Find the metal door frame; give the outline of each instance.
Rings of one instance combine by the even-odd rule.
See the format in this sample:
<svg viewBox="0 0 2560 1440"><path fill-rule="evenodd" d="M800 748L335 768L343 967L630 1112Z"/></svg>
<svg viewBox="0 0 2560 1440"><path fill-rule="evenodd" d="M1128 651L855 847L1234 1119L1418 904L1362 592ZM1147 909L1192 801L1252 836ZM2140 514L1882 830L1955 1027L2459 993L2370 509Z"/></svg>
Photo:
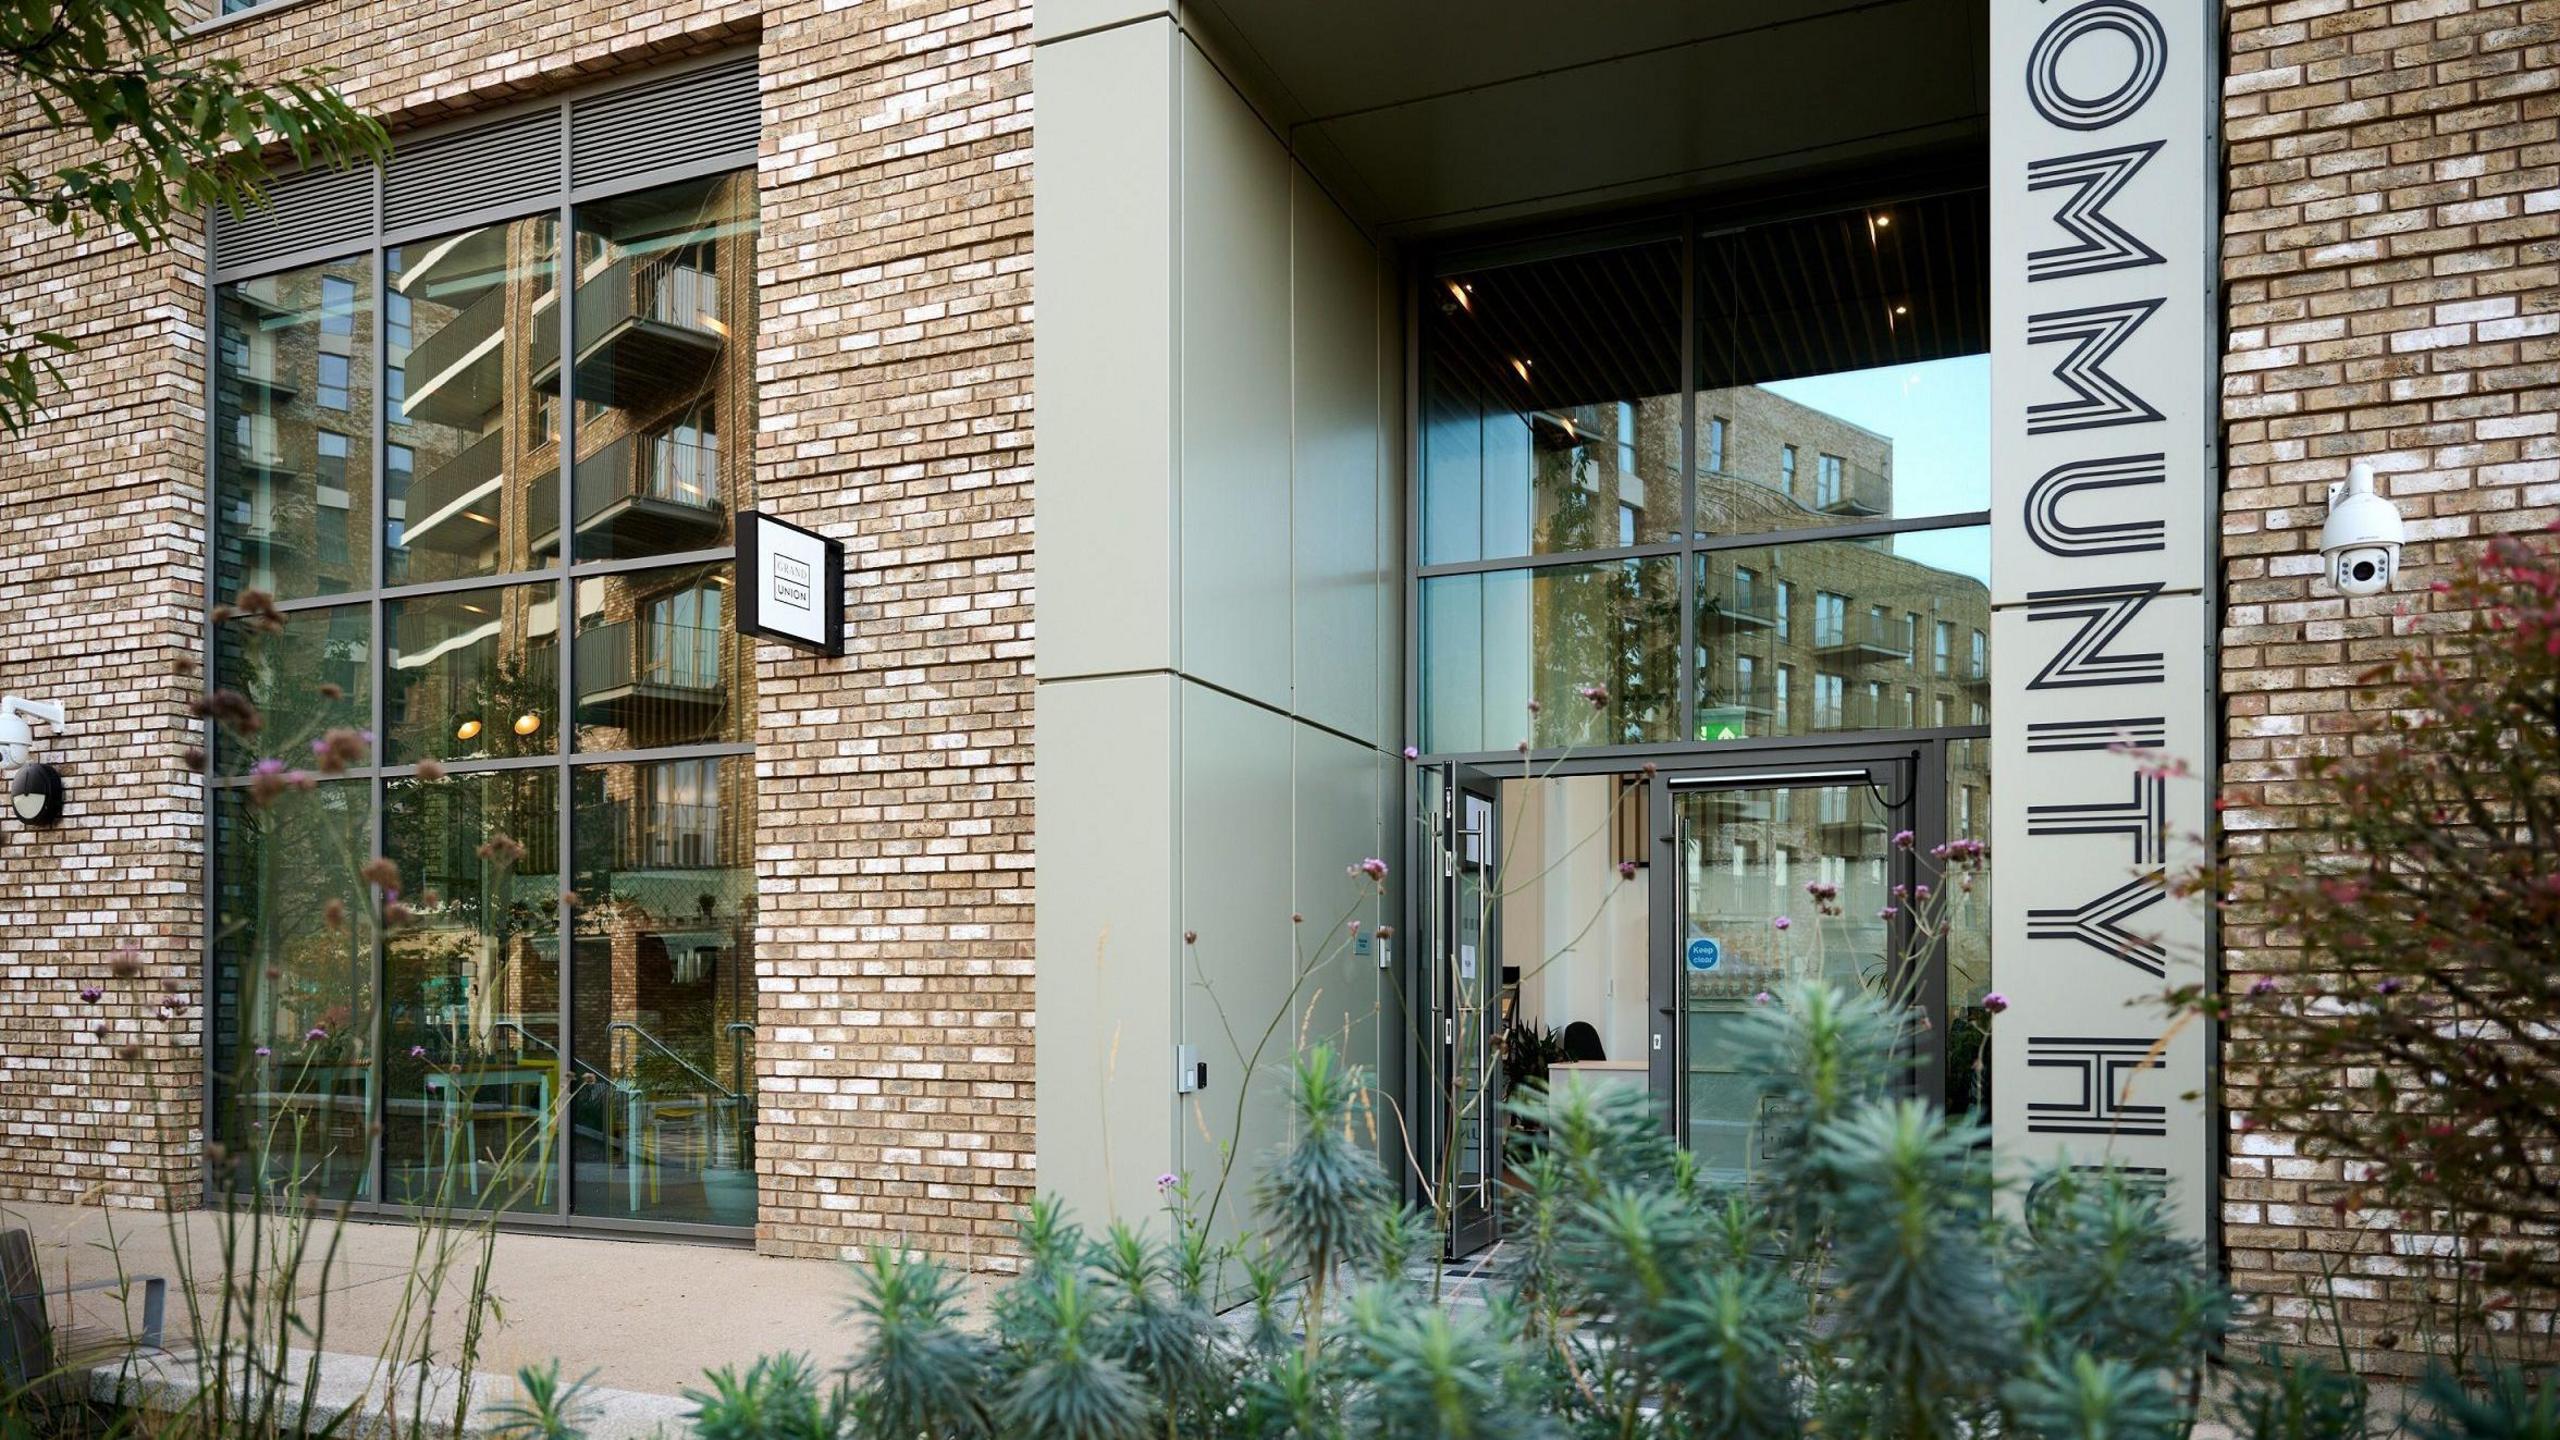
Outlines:
<svg viewBox="0 0 2560 1440"><path fill-rule="evenodd" d="M1888 850L1892 883L1910 885L1917 879L1917 856L1947 834L1946 750L1944 741L1895 739L1776 754L1745 751L1659 769L1653 778L1654 874L1674 878L1651 887L1648 926L1653 940L1649 999L1656 1027L1651 1092L1666 1109L1666 1122L1681 1144L1688 1143L1688 1028L1683 1017L1682 911L1685 899L1679 890L1679 829L1674 799L1680 793L1733 789L1814 788L1826 783L1864 783L1876 791L1891 829L1911 829L1916 841L1909 851ZM1887 927L1888 961L1918 966L1916 1001L1926 1021L1912 1034L1910 1092L1942 1107L1946 1098L1943 1053L1947 1000L1943 952L1909 956L1914 932L1907 904Z"/></svg>

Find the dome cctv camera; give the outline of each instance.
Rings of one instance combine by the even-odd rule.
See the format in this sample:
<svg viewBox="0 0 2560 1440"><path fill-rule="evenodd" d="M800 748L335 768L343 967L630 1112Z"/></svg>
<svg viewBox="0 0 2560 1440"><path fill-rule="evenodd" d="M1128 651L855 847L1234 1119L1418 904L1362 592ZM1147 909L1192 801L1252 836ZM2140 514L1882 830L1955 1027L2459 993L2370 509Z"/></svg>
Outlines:
<svg viewBox="0 0 2560 1440"><path fill-rule="evenodd" d="M2354 596L2379 594L2390 587L2397 573L2405 532L2404 520L2391 501L2375 493L2373 470L2360 460L2351 466L2347 479L2331 489L2329 513L2322 529L2321 544L2330 585L2343 594Z"/></svg>
<svg viewBox="0 0 2560 1440"><path fill-rule="evenodd" d="M0 764L13 768L27 762L33 746L33 733L28 719L40 719L58 729L65 721L65 712L60 705L48 702L27 700L14 696L0 697Z"/></svg>

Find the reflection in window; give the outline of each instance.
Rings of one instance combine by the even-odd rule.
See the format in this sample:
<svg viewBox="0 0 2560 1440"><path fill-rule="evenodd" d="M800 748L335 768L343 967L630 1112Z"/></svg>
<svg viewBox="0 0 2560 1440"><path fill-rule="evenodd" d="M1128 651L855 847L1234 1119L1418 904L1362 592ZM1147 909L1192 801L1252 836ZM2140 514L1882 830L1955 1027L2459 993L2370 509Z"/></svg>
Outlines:
<svg viewBox="0 0 2560 1440"><path fill-rule="evenodd" d="M365 447L348 438L369 433L369 279L365 260L351 259L222 285L216 298L215 592L225 598L255 587L286 601L364 589L372 585L369 541L373 476Z"/></svg>
<svg viewBox="0 0 2560 1440"><path fill-rule="evenodd" d="M1698 556L1696 631L1701 652L1728 651L1738 674L1745 659L1755 662L1754 674L1770 674L1769 666L1796 667L1813 674L1811 704L1801 715L1772 694L1764 704L1729 695L1709 677L1699 685L1699 739L1723 739L1734 718L1709 709L1750 703L1750 735L1910 727L1932 709L1970 698L1979 685L1946 673L1913 645L1923 632L1948 636L1988 621L1988 536L1981 527L1961 527L1852 541L1816 541L1708 552ZM1777 620L1782 611L1756 607L1749 598L1765 592L1772 576L1793 576L1812 590L1811 621L1798 636ZM1773 582L1782 595L1788 580Z"/></svg>
<svg viewBox="0 0 2560 1440"><path fill-rule="evenodd" d="M337 781L260 806L245 787L222 787L215 792L214 974L211 989L215 1132L242 1167L238 1182L297 1186L307 1196L369 1198L370 1135L375 1113L375 1029L370 892L348 859L372 848L367 782Z"/></svg>
<svg viewBox="0 0 2560 1440"><path fill-rule="evenodd" d="M627 751L668 745L746 740L752 727L754 667L735 657L729 565L725 564L625 571L582 579L577 584L577 632L573 657L578 722L577 747L584 750Z"/></svg>
<svg viewBox="0 0 2560 1440"><path fill-rule="evenodd" d="M1423 729L1430 749L1460 752L1508 750L1526 737L1535 746L1626 744L1673 738L1678 723L1676 678L1680 631L1678 574L1673 556L1588 565L1572 564L1425 580L1421 590L1423 647Z"/></svg>
<svg viewBox="0 0 2560 1440"><path fill-rule="evenodd" d="M385 938L385 1157L391 1197L404 1202L549 1210L555 1193L558 1147L552 1123L564 1088L593 1080L564 1067L561 1049L556 935L559 892L556 771L546 768L391 781L385 789L385 854L399 865L416 920Z"/></svg>
<svg viewBox="0 0 2560 1440"><path fill-rule="evenodd" d="M392 763L550 754L558 748L558 647L557 586L529 583L386 602L384 616L389 641L385 681L386 759Z"/></svg>
<svg viewBox="0 0 2560 1440"><path fill-rule="evenodd" d="M386 468L386 492L393 519L386 550L393 573L411 584L537 569L556 556L559 509L556 436L548 426L517 419L541 412L538 375L556 364L559 325L555 265L557 220L547 214L389 247L385 254L387 383L397 401L388 438L399 454Z"/></svg>
<svg viewBox="0 0 2560 1440"><path fill-rule="evenodd" d="M626 558L706 549L728 543L730 512L744 493L749 456L719 438L754 433L753 386L736 382L752 368L756 215L752 177L732 177L672 186L582 206L577 214L580 255L573 322L580 437L573 489L577 559ZM557 357L535 382L556 394Z"/></svg>
<svg viewBox="0 0 2560 1440"><path fill-rule="evenodd" d="M754 817L752 759L728 757L578 767L572 771L575 869L573 1064L604 1079L576 1093L575 1116L576 1212L696 1223L745 1224L754 1221L755 1001L752 954L756 888L744 836Z"/></svg>
<svg viewBox="0 0 2560 1440"><path fill-rule="evenodd" d="M1482 270L1438 281L1428 300L1422 448L1423 561L1427 564L1590 550L1669 539L1680 526L1680 246L1653 244ZM1588 343L1594 331L1610 336L1605 347Z"/></svg>

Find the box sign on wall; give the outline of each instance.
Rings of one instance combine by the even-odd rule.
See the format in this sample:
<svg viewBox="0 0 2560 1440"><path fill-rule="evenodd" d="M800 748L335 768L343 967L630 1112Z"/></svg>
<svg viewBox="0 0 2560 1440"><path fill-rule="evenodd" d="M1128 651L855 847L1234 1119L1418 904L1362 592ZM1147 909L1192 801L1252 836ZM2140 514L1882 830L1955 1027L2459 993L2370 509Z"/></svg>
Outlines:
<svg viewBox="0 0 2560 1440"><path fill-rule="evenodd" d="M738 567L743 581L737 616L739 632L776 640L832 656L843 654L844 554L842 543L752 510L737 515Z"/></svg>
<svg viewBox="0 0 2560 1440"><path fill-rule="evenodd" d="M2006 1157L2029 1164L2111 1165L2161 1182L2189 1234L2208 1235L2214 1215L2210 1031L2170 1014L2164 993L2208 980L2210 934L2203 909L2171 894L2210 818L2203 782L2174 776L2163 755L2213 774L2212 667L2218 325L2215 314L2217 10L2205 0L1992 0L1993 479L1995 983L2011 1003L1991 1033L1995 1142Z"/></svg>

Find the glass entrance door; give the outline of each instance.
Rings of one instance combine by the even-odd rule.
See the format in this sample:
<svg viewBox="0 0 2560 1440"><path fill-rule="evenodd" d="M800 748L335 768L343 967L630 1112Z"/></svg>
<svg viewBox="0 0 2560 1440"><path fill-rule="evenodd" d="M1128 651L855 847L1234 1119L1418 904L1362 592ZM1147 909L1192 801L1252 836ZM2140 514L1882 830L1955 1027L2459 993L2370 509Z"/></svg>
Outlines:
<svg viewBox="0 0 2560 1440"><path fill-rule="evenodd" d="M1909 850L1894 845L1895 831L1910 828L1911 762L1900 758L1788 771L1666 777L1676 872L1669 954L1657 957L1657 1012L1672 1023L1675 1042L1656 1064L1655 1093L1671 1098L1674 1126L1710 1181L1747 1182L1763 1168L1763 1079L1739 1053L1743 1018L1799 981L1820 979L1845 987L1891 987L1904 924L1892 887L1909 884Z"/></svg>
<svg viewBox="0 0 2560 1440"><path fill-rule="evenodd" d="M1423 959L1431 1067L1420 1113L1427 1120L1420 1153L1427 1157L1426 1190L1448 1203L1450 1255L1469 1253L1494 1238L1494 1187L1499 1172L1500 1100L1491 1000L1501 979L1499 785L1490 775L1468 766L1431 767L1423 777L1428 863L1425 910L1429 933Z"/></svg>

